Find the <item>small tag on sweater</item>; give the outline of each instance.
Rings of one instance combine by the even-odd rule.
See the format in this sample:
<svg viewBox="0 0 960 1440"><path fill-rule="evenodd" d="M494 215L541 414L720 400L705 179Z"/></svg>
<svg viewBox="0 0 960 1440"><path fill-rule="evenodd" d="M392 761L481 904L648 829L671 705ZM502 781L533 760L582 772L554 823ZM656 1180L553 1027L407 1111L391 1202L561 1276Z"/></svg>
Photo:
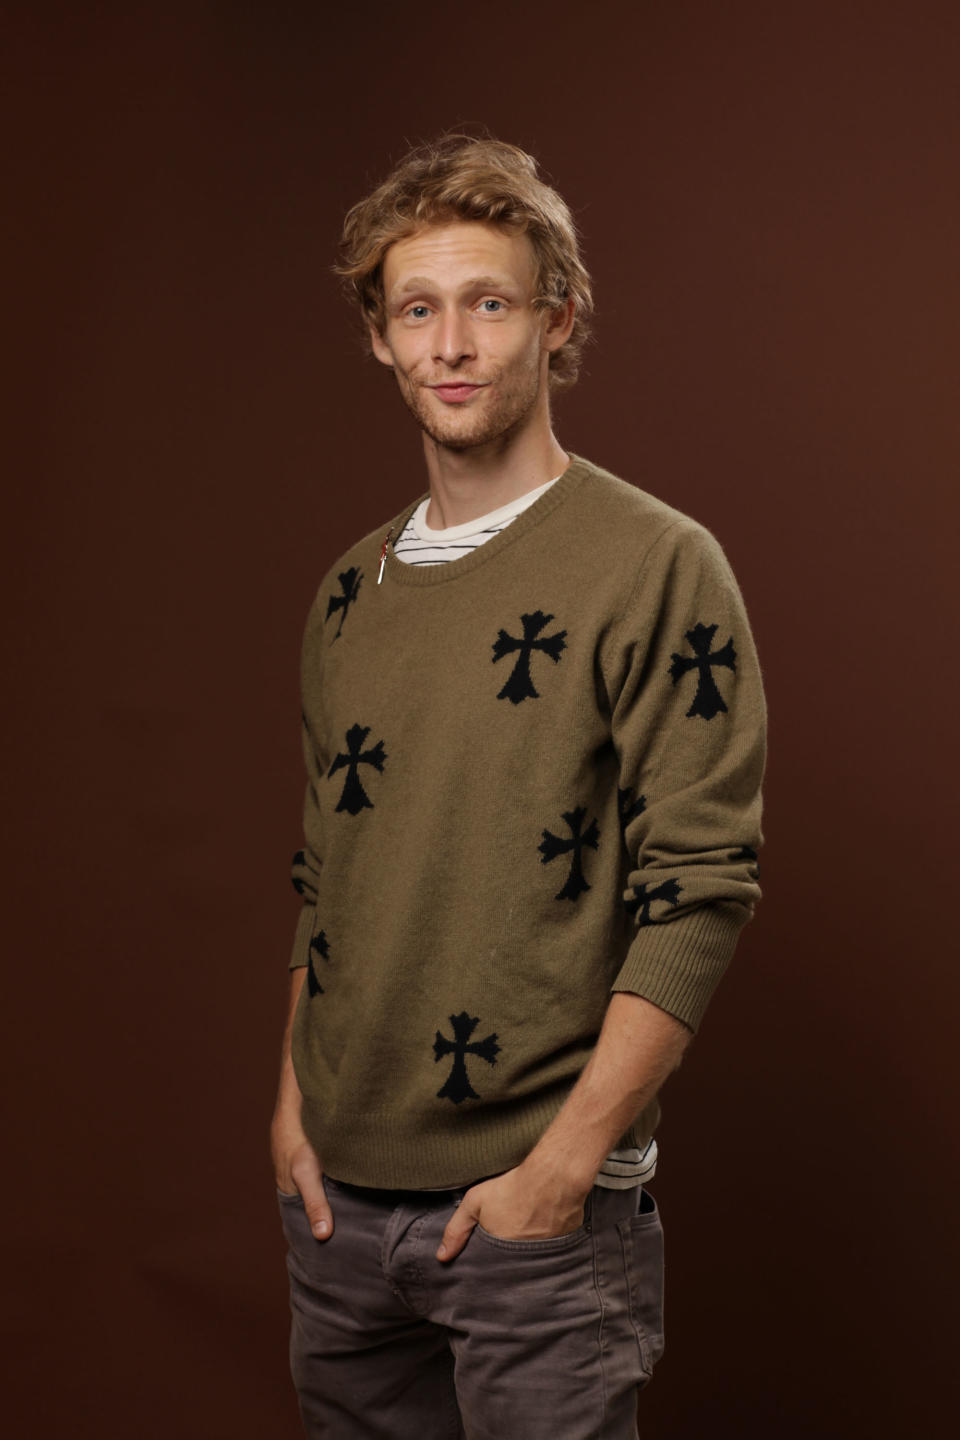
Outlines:
<svg viewBox="0 0 960 1440"><path fill-rule="evenodd" d="M377 582L378 586L381 583L384 570L388 544L393 531L393 527L388 531L383 542L380 558L380 564Z"/></svg>

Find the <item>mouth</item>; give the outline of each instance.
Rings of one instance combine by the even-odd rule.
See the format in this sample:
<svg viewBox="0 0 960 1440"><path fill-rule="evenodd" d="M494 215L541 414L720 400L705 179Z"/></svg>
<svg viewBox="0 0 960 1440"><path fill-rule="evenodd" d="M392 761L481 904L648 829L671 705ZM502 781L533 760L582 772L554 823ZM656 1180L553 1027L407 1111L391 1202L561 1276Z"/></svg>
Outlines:
<svg viewBox="0 0 960 1440"><path fill-rule="evenodd" d="M479 390L486 387L480 384L458 383L428 386L439 398L448 403L459 403L468 399Z"/></svg>

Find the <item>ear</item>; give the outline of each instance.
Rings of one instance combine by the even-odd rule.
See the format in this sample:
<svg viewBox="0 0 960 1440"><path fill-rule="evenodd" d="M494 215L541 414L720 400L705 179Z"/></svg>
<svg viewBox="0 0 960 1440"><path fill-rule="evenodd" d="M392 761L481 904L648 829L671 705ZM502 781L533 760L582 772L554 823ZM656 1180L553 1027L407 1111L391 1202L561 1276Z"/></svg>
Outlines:
<svg viewBox="0 0 960 1440"><path fill-rule="evenodd" d="M372 323L368 323L372 350L376 358L382 363L392 368L393 364L393 357L389 347Z"/></svg>
<svg viewBox="0 0 960 1440"><path fill-rule="evenodd" d="M562 307L548 309L544 312L545 322L543 333L543 346L549 352L557 351L569 338L573 328L575 317L575 301L569 297Z"/></svg>

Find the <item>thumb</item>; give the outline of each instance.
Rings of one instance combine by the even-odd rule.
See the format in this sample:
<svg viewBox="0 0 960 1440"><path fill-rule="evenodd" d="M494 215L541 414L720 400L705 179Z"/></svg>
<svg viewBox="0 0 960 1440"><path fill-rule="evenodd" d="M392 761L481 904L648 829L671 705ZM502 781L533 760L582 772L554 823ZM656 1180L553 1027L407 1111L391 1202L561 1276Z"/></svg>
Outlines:
<svg viewBox="0 0 960 1440"><path fill-rule="evenodd" d="M294 1177L302 1199L312 1233L317 1240L327 1240L333 1232L333 1217L326 1194L320 1170L311 1168L305 1173L298 1174Z"/></svg>
<svg viewBox="0 0 960 1440"><path fill-rule="evenodd" d="M445 1261L452 1260L463 1249L477 1222L479 1215L479 1203L471 1199L471 1192L468 1192L452 1215L443 1233L440 1245L436 1253L438 1259Z"/></svg>

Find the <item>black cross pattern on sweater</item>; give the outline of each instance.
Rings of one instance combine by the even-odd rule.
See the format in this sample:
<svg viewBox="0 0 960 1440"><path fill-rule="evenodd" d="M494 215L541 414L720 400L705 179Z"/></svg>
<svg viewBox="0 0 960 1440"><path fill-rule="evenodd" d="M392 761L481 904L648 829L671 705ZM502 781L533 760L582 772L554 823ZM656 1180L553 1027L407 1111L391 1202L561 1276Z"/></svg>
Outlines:
<svg viewBox="0 0 960 1440"><path fill-rule="evenodd" d="M686 718L700 716L709 720L719 713L728 710L712 675L712 667L724 666L736 672L736 654L731 637L721 649L711 652L710 647L718 627L715 623L709 626L699 622L684 634L694 652L694 656L684 657L676 653L671 654L672 663L669 670L674 686L687 671L694 669L698 670L698 685L690 708L686 713Z"/></svg>
<svg viewBox="0 0 960 1440"><path fill-rule="evenodd" d="M322 928L311 940L308 949L307 983L310 998L325 992L319 982L314 964L314 955L320 955L324 960L329 961L329 944Z"/></svg>
<svg viewBox="0 0 960 1440"><path fill-rule="evenodd" d="M361 748L371 728L354 724L346 733L347 752L337 754L327 774L328 779L343 767L347 769L342 792L335 809L355 815L365 808L374 808L362 785L359 775L359 766L364 763L372 766L381 774L387 757L381 740L373 747L363 752Z"/></svg>
<svg viewBox="0 0 960 1440"><path fill-rule="evenodd" d="M363 575L358 567L351 567L338 575L342 593L337 596L331 595L328 602L327 612L325 618L325 624L338 610L342 611L337 629L333 637L334 640L340 636L349 607L356 600Z"/></svg>
<svg viewBox="0 0 960 1440"><path fill-rule="evenodd" d="M618 787L618 811L621 829L625 831L630 822L645 811L646 800L644 795L639 795L634 800L632 790L628 788L622 789Z"/></svg>
<svg viewBox="0 0 960 1440"><path fill-rule="evenodd" d="M468 1053L480 1057L491 1065L496 1063L495 1058L501 1048L497 1043L497 1034L492 1033L479 1042L470 1042L470 1037L479 1022L479 1017L470 1017L466 1011L449 1017L454 1036L452 1041L437 1031L434 1043L435 1063L449 1053L454 1056L452 1069L443 1086L437 1093L437 1098L448 1098L456 1105L468 1098L480 1098L471 1086L466 1068L465 1057Z"/></svg>
<svg viewBox="0 0 960 1440"><path fill-rule="evenodd" d="M302 878L294 873L291 877L292 885L298 895L303 896L307 888ZM298 850L294 855L291 862L292 868L306 867L306 855L304 850Z"/></svg>
<svg viewBox="0 0 960 1440"><path fill-rule="evenodd" d="M749 868L749 873L755 878L759 878L759 867L757 851L748 845L744 845L732 854L730 858L735 861L742 860L753 862Z"/></svg>
<svg viewBox="0 0 960 1440"><path fill-rule="evenodd" d="M677 906L682 888L675 879L669 879L656 886L652 886L645 883L632 886L633 898L625 902L625 908L630 915L637 915L637 928L654 923L651 918L650 909L653 902L659 900L673 907Z"/></svg>
<svg viewBox="0 0 960 1440"><path fill-rule="evenodd" d="M523 630L522 638L514 637L501 628L493 645L493 664L512 652L519 652L514 668L497 697L509 699L515 706L527 698L540 698L533 684L530 665L532 651L538 650L549 656L555 664L559 662L561 653L565 648L565 629L551 636L537 636L555 618L551 615L538 610L530 614L524 614L520 617Z"/></svg>
<svg viewBox="0 0 960 1440"><path fill-rule="evenodd" d="M592 819L585 831L581 829L587 808L580 806L570 812L564 812L562 817L571 832L571 838L567 840L560 839L547 830L542 830L543 838L538 848L542 856L541 863L546 865L563 853L571 853L570 869L563 886L556 896L557 900L567 899L574 901L590 887L584 876L582 862L582 851L584 846L598 849L599 833L596 819Z"/></svg>

